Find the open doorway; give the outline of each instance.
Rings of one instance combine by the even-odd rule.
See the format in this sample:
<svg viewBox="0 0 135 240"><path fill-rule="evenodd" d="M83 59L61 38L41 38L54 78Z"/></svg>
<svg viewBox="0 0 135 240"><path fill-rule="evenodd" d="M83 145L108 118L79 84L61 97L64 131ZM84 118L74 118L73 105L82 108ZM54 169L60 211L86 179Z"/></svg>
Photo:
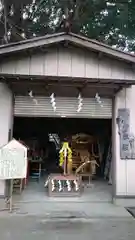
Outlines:
<svg viewBox="0 0 135 240"><path fill-rule="evenodd" d="M73 172L79 166L80 162L80 158L76 156L76 152L80 152L82 148L89 151L89 152L93 151L93 153L96 157L97 165L94 176L92 178L93 188L86 188L83 194L81 199L88 201L91 200L96 201L111 201L111 156L111 119L84 119L62 118L37 118L15 117L14 122L14 131L13 135L15 139L19 140L29 147L28 157L29 161L27 178L28 182L28 187L23 191L28 193L25 197L32 199L37 196L38 200L40 197L47 196L44 185L45 180L50 173L61 173L61 169L59 166L59 151L62 145L63 141L68 141L72 150ZM90 139L90 144L85 144L78 141L82 136L86 136ZM94 144L92 149L91 146L92 140ZM40 181L36 180L40 179Z"/></svg>

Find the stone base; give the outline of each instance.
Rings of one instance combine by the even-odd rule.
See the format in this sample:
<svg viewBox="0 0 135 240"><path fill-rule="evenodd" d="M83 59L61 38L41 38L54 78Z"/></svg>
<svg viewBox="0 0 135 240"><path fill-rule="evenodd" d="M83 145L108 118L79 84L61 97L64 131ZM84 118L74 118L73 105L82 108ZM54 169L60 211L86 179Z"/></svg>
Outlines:
<svg viewBox="0 0 135 240"><path fill-rule="evenodd" d="M6 208L5 199L0 199L0 211L1 211Z"/></svg>
<svg viewBox="0 0 135 240"><path fill-rule="evenodd" d="M124 196L126 197L119 197L113 198L113 203L118 206L129 207L135 207L135 196L133 197L128 197Z"/></svg>

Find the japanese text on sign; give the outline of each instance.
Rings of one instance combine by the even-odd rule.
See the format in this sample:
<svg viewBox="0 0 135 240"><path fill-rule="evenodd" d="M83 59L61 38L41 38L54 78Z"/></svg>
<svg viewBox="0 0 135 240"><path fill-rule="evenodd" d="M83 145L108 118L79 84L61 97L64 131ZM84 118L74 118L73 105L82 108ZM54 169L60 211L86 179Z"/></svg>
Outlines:
<svg viewBox="0 0 135 240"><path fill-rule="evenodd" d="M0 179L14 179L25 178L26 176L27 162L26 153L24 149L22 148L2 148L0 151Z"/></svg>

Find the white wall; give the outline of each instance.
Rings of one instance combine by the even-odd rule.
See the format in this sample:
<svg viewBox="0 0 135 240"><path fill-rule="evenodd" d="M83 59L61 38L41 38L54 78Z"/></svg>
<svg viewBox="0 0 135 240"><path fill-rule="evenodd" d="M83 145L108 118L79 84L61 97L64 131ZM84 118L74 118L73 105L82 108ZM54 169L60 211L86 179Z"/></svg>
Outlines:
<svg viewBox="0 0 135 240"><path fill-rule="evenodd" d="M12 94L10 90L7 86L6 84L0 83L0 147L4 145L8 142L8 139L9 129L12 129L13 125L13 103ZM3 192L5 187L5 182L0 180L0 194L1 196Z"/></svg>
<svg viewBox="0 0 135 240"><path fill-rule="evenodd" d="M116 124L115 134L116 146L115 144L116 152L116 195L120 196L135 196L135 159L133 160L121 160L120 157L120 148L119 143L120 145L120 139L118 133L118 127ZM135 137L135 86L133 86L130 88L124 89L120 92L117 95L115 101L115 115L117 118L118 114L118 108L129 108L130 110L130 132L134 134Z"/></svg>

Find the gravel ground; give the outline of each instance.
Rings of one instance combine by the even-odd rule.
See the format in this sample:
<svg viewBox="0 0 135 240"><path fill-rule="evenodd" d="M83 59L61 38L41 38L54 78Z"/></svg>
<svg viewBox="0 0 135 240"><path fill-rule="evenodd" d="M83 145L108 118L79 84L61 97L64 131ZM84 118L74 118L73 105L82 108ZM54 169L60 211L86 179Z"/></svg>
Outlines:
<svg viewBox="0 0 135 240"><path fill-rule="evenodd" d="M5 240L41 240L45 239L50 240L67 240L71 239L78 240L86 240L116 240L114 239L121 240L135 240L135 220L133 219L88 219L90 220L82 219L66 219L68 218L62 219L57 218L51 219L47 219L43 217L37 216L12 216L8 215L10 216L4 218L0 217L0 239Z"/></svg>

